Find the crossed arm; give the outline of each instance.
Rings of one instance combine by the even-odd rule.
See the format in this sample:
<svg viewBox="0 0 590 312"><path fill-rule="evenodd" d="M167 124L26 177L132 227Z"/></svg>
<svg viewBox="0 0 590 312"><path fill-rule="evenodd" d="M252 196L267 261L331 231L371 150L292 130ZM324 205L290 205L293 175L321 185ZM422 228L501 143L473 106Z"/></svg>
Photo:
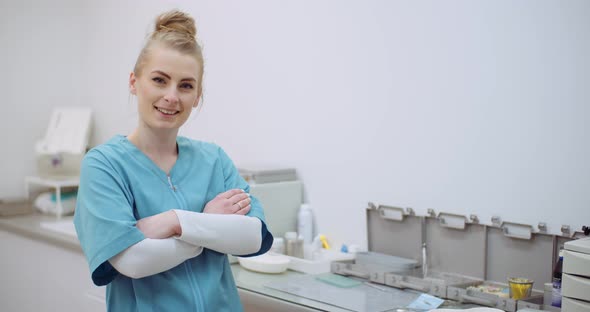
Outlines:
<svg viewBox="0 0 590 312"><path fill-rule="evenodd" d="M163 272L172 268L189 259L197 256L206 248L223 253L239 255L251 254L257 252L261 248L262 236L262 222L257 218L245 216L251 209L249 195L240 189L233 189L218 195L206 205L202 213L180 210L171 210L139 220L136 226L147 237L140 242L130 247L108 260L119 273L132 278L140 278Z"/></svg>

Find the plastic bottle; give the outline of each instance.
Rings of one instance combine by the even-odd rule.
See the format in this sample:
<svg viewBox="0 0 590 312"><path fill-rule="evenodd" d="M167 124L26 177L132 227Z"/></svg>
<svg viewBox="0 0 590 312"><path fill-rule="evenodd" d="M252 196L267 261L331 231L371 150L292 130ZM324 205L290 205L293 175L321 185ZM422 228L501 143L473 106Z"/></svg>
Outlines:
<svg viewBox="0 0 590 312"><path fill-rule="evenodd" d="M285 248L284 239L281 237L277 237L279 238L274 238L273 243L271 247L271 251L280 254L284 254L285 252Z"/></svg>
<svg viewBox="0 0 590 312"><path fill-rule="evenodd" d="M299 211L298 216L298 233L303 236L304 244L311 244L313 239L313 216L311 208L308 204L302 204Z"/></svg>
<svg viewBox="0 0 590 312"><path fill-rule="evenodd" d="M293 256L294 252L294 246L295 242L297 239L297 233L295 232L286 232L285 235L284 246L285 244L285 254L288 256Z"/></svg>
<svg viewBox="0 0 590 312"><path fill-rule="evenodd" d="M560 250L559 254L559 258L555 265L553 270L552 281L552 292L551 305L555 307L561 307L562 296L561 291L562 274L563 260L563 250Z"/></svg>
<svg viewBox="0 0 590 312"><path fill-rule="evenodd" d="M300 234L297 239L294 241L293 246L293 254L292 256L300 258L304 258L304 243L303 238Z"/></svg>

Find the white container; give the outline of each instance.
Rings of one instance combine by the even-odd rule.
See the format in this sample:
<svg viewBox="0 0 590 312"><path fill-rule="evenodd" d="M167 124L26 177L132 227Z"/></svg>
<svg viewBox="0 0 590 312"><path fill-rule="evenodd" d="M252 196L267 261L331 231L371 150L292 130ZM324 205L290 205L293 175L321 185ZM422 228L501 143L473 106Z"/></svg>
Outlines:
<svg viewBox="0 0 590 312"><path fill-rule="evenodd" d="M274 238L272 246L270 251L271 251L278 254L284 254L285 252L285 248L284 239L280 237L278 238Z"/></svg>
<svg viewBox="0 0 590 312"><path fill-rule="evenodd" d="M332 251L324 250L314 259L304 259L295 257L291 257L287 256L290 260L288 267L289 270L295 271L308 274L318 274L330 272L331 268L331 264L333 261L354 260L356 255L348 253L344 253L337 251Z"/></svg>
<svg viewBox="0 0 590 312"><path fill-rule="evenodd" d="M45 178L57 178L62 179L75 178L79 175L81 163L86 152L88 145L91 131L92 113L91 108L81 107L62 107L54 109L44 138L36 143L35 148L38 175Z"/></svg>
<svg viewBox="0 0 590 312"><path fill-rule="evenodd" d="M298 216L298 234L303 236L304 244L311 244L313 239L313 214L311 208L308 204L302 204L299 211Z"/></svg>

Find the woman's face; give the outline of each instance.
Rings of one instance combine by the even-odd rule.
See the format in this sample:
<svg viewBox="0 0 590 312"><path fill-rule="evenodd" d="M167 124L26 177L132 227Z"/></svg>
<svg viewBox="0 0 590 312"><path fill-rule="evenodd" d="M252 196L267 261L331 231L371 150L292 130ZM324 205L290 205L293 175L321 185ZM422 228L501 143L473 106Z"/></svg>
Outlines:
<svg viewBox="0 0 590 312"><path fill-rule="evenodd" d="M198 62L195 58L167 47L155 45L151 50L139 73L130 73L130 91L137 96L140 121L150 128L155 129L177 129L184 124L190 115L192 108L197 106L199 95L198 80L200 68Z"/></svg>

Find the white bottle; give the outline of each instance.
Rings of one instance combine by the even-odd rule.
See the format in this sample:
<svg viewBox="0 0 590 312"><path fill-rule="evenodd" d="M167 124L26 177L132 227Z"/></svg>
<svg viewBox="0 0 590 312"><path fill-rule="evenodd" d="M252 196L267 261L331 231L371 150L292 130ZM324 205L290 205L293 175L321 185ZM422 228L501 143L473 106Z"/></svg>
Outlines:
<svg viewBox="0 0 590 312"><path fill-rule="evenodd" d="M279 238L274 238L273 243L270 250L271 251L278 254L285 254L285 248L284 239L281 237L277 237Z"/></svg>
<svg viewBox="0 0 590 312"><path fill-rule="evenodd" d="M313 216L311 208L308 204L302 204L299 211L298 216L298 234L303 236L305 246L312 243L313 237Z"/></svg>

